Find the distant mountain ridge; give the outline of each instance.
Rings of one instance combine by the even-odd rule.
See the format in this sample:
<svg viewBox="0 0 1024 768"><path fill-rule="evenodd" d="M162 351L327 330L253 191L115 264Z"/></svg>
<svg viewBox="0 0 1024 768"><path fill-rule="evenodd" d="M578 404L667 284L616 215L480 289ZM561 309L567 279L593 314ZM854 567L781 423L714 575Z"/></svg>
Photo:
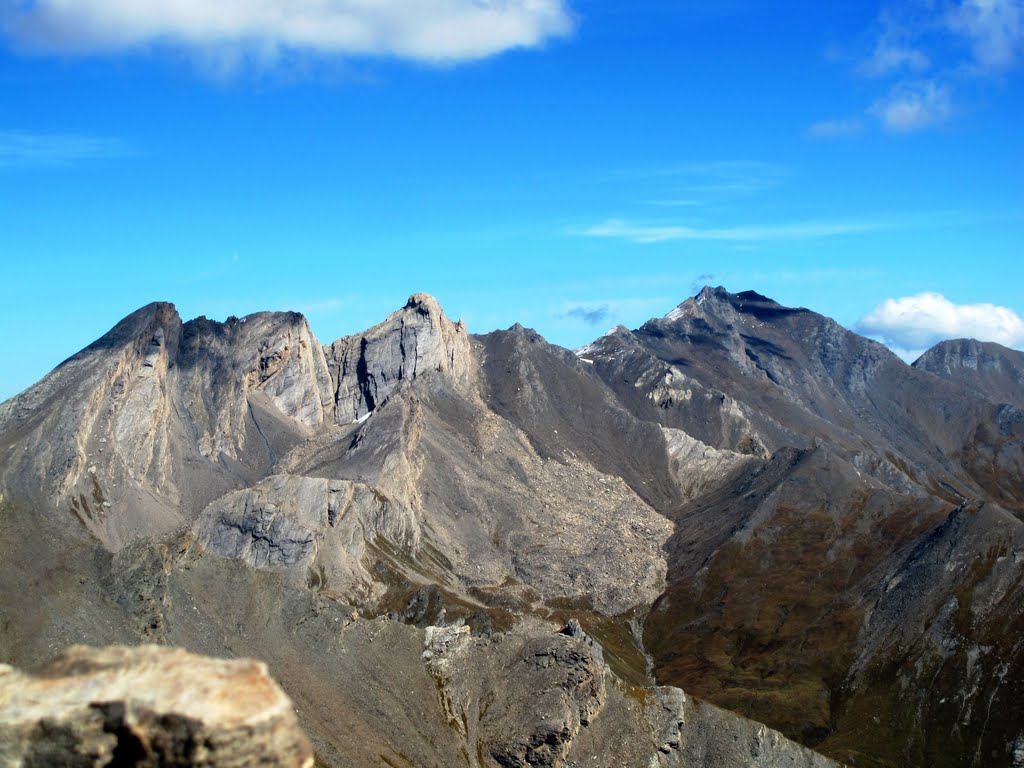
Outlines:
<svg viewBox="0 0 1024 768"><path fill-rule="evenodd" d="M925 370L952 381L963 387L970 388L994 402L1011 404L1017 407L1024 407L1024 352L1008 348L993 342L982 342L971 339L957 339L941 342L926 352L913 363L913 367Z"/></svg>
<svg viewBox="0 0 1024 768"><path fill-rule="evenodd" d="M448 319L433 297L418 293L376 327L323 346L296 313L260 313L220 323L201 318L184 323L170 303L147 305L0 409L0 502L6 531L0 539L0 659L26 666L66 643L158 641L205 653L263 657L294 701L323 762L334 765L749 765L830 765L774 732L691 699L679 689L767 725L839 762L864 766L1024 766L1024 705L1014 693L1024 681L1024 354L989 344L944 341L909 367L890 351L809 310L784 307L759 293L709 288L634 331L619 327L573 354L520 326L475 337ZM495 668L509 681L497 702Z"/></svg>

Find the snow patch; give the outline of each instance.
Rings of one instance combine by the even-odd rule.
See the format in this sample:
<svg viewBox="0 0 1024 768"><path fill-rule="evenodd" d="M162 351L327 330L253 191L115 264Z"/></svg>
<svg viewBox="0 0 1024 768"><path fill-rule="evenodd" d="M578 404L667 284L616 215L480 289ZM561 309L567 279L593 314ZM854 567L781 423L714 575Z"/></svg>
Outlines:
<svg viewBox="0 0 1024 768"><path fill-rule="evenodd" d="M369 411L361 417L357 419L352 422L354 424L361 424L365 422L372 415L373 411Z"/></svg>
<svg viewBox="0 0 1024 768"><path fill-rule="evenodd" d="M679 305L664 316L664 319L672 321L682 318L686 313L684 305ZM698 304L702 303L702 299L698 299Z"/></svg>
<svg viewBox="0 0 1024 768"><path fill-rule="evenodd" d="M613 335L617 332L618 327L609 330L593 342L579 348L574 351L574 354L579 357L599 351L599 342L603 339Z"/></svg>

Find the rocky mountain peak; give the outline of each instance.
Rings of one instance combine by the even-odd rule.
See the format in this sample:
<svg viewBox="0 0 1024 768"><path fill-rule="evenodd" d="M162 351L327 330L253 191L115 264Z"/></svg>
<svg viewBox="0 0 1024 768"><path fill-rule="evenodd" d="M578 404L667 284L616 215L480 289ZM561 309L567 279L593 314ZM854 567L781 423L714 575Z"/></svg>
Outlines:
<svg viewBox="0 0 1024 768"><path fill-rule="evenodd" d="M465 382L472 367L469 337L464 322L453 323L445 314L435 298L424 292L411 295L405 306L393 313L383 322L361 334L341 338L325 349L335 386L336 419L340 424L356 421L372 412L387 399L401 382L433 373L444 373L456 382Z"/></svg>
<svg viewBox="0 0 1024 768"><path fill-rule="evenodd" d="M419 311L424 314L439 316L444 316L444 312L440 304L434 296L424 292L418 292L411 295L408 299L404 309L414 309Z"/></svg>
<svg viewBox="0 0 1024 768"><path fill-rule="evenodd" d="M984 342L974 339L964 339L943 340L925 352L914 362L914 366L937 373L951 374L955 370L962 369L978 371L1000 371L1007 367L1020 366L1024 361L1024 353L1014 350L993 342Z"/></svg>
<svg viewBox="0 0 1024 768"><path fill-rule="evenodd" d="M67 362L104 350L118 349L141 344L143 349L152 339L157 339L162 343L176 343L183 323L174 304L167 302L153 302L129 314L99 339L71 358Z"/></svg>
<svg viewBox="0 0 1024 768"><path fill-rule="evenodd" d="M650 321L647 325L657 326L684 323L684 321L695 322L702 327L727 327L743 322L763 322L790 315L809 312L804 309L787 308L770 298L751 290L735 293L731 293L721 286L706 286L694 296L686 300L661 318Z"/></svg>
<svg viewBox="0 0 1024 768"><path fill-rule="evenodd" d="M912 364L914 368L924 370L973 390L996 402L1024 407L1024 352L1009 348L993 342L984 342L973 339L956 339L941 342L927 351Z"/></svg>

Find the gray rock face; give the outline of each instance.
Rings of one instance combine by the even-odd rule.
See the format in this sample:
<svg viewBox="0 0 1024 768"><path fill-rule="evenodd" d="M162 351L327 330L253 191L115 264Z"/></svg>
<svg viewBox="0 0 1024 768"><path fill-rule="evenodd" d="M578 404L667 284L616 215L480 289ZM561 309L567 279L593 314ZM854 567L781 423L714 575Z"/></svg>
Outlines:
<svg viewBox="0 0 1024 768"><path fill-rule="evenodd" d="M469 346L465 325L449 321L434 298L424 294L414 294L405 307L389 316L384 322L362 334L339 339L326 349L335 383L336 419L342 424L353 422L367 415L386 400L400 382L414 379L432 371L445 372L455 381L465 381L471 369Z"/></svg>
<svg viewBox="0 0 1024 768"><path fill-rule="evenodd" d="M263 313L221 324L203 318L182 324L172 304L153 304L131 315L100 340L66 362L32 388L0 406L0 483L12 493L41 507L72 511L85 529L115 550L133 537L157 534L174 528L228 488L259 476L276 461L276 455L323 423L331 408L330 381L322 351L300 314Z"/></svg>
<svg viewBox="0 0 1024 768"><path fill-rule="evenodd" d="M275 413L287 418L302 436L332 420L331 380L322 348L311 332L304 318L296 313L258 313L242 318L232 318L221 324L202 317L183 326L179 367L181 398L198 435L198 447L204 457L215 460L222 456L241 461L251 449L250 441L266 442L266 434L252 434L252 401L262 397Z"/></svg>
<svg viewBox="0 0 1024 768"><path fill-rule="evenodd" d="M368 545L382 540L399 552L415 553L420 537L419 525L411 512L364 485L347 481L278 475L267 478L252 488L229 494L208 505L194 526L199 542L208 550L222 556L239 559L256 569L275 569L288 572L297 583L314 585L321 593L338 595L355 602L365 602L381 596L383 589L367 569Z"/></svg>
<svg viewBox="0 0 1024 768"><path fill-rule="evenodd" d="M682 699L681 708L677 704L673 707L681 721L679 740L679 766L757 766L761 768L838 768L838 764L808 749L802 748L786 739L780 733L755 722L739 718L734 714L676 692L676 696ZM671 740L665 746L672 747Z"/></svg>
<svg viewBox="0 0 1024 768"><path fill-rule="evenodd" d="M442 691L445 708L452 722L458 724L471 765L499 765L505 767L563 766L580 729L591 724L603 706L605 694L605 668L599 650L583 636L573 637L556 633L550 625L524 622L511 633L492 639L472 639L468 627L427 628L425 658Z"/></svg>
<svg viewBox="0 0 1024 768"><path fill-rule="evenodd" d="M446 714L459 732L470 765L524 768L531 766L650 766L654 768L744 768L748 766L828 768L837 764L784 738L780 733L696 700L674 688L628 689L606 668L600 646L573 621L560 631L548 623L525 621L510 632L493 638L472 638L468 626L428 627L423 657L440 688Z"/></svg>
<svg viewBox="0 0 1024 768"><path fill-rule="evenodd" d="M959 339L942 342L926 352L913 364L914 368L930 372L972 390L997 403L1006 403L1024 409L1024 353L992 342L982 342L972 339Z"/></svg>
<svg viewBox="0 0 1024 768"><path fill-rule="evenodd" d="M687 500L701 496L725 484L740 472L758 463L757 457L748 454L727 450L721 450L710 447L680 430L663 428L667 447L673 471L683 495Z"/></svg>
<svg viewBox="0 0 1024 768"><path fill-rule="evenodd" d="M265 666L257 662L214 660L179 651L147 646L137 648L113 647L104 649L72 648L35 675L0 667L0 762L8 766L166 766L170 768L241 768L256 765L281 768L312 768L313 760L310 744L299 728L290 701L268 675Z"/></svg>

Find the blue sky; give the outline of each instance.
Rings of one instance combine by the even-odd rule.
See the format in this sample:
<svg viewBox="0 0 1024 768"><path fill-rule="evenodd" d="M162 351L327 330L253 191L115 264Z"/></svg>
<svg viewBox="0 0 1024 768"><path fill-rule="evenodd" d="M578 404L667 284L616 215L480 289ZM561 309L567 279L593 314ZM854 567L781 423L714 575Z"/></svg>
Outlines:
<svg viewBox="0 0 1024 768"><path fill-rule="evenodd" d="M206 3L195 0L0 0L0 400L17 393L138 307L156 299L174 302L185 319L202 314L218 319L266 309L302 310L323 343L375 324L415 291L428 291L475 333L523 322L560 345L579 347L618 323L632 327L666 312L707 283L757 290L789 305L806 306L883 339L909 357L941 337L978 336L1024 348L1024 141L1024 0L907 0L901 3L791 3L782 11L763 3L572 0L346 0Z"/></svg>

